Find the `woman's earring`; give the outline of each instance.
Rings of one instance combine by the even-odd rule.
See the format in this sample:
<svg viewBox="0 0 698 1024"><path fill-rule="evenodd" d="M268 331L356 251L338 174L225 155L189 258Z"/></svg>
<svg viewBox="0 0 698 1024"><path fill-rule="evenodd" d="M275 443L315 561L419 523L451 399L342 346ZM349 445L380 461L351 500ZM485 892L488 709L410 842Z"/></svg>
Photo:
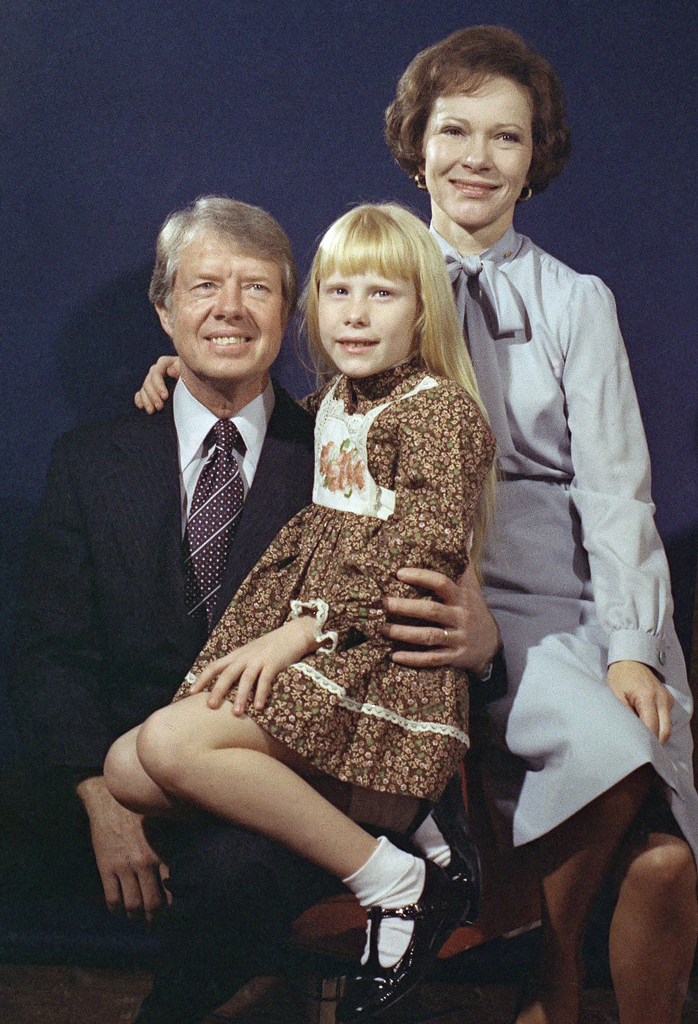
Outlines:
<svg viewBox="0 0 698 1024"><path fill-rule="evenodd" d="M423 172L420 171L412 177L420 191L421 190L427 190L426 180Z"/></svg>
<svg viewBox="0 0 698 1024"><path fill-rule="evenodd" d="M524 201L524 202L529 200L533 194L532 189L527 184L522 190L519 197L519 201Z"/></svg>

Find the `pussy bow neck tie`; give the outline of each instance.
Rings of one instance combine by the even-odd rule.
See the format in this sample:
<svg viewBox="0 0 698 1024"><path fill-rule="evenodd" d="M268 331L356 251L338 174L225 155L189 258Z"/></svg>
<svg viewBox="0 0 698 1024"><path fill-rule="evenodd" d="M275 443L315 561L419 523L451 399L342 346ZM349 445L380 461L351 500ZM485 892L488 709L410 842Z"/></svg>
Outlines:
<svg viewBox="0 0 698 1024"><path fill-rule="evenodd" d="M525 329L525 313L521 299L512 284L493 260L482 260L478 255L462 257L446 254L446 266L453 288L459 319L463 323L480 393L488 413L491 427L496 436L500 458L515 454L507 417L505 397L495 339Z"/></svg>

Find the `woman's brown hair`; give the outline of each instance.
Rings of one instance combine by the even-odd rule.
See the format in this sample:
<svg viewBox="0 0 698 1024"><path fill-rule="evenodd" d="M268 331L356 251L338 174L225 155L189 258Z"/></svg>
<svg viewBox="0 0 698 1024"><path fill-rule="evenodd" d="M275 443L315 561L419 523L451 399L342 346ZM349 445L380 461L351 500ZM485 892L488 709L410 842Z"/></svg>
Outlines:
<svg viewBox="0 0 698 1024"><path fill-rule="evenodd" d="M474 92L487 80L496 76L508 78L526 89L531 99L533 147L529 184L533 193L541 193L561 171L571 152L570 129L566 122L564 95L559 78L547 60L530 48L516 32L497 26L474 26L460 30L416 55L399 80L395 98L386 111L386 140L397 162L411 178L417 176L424 166L423 143L425 130L434 100L439 96Z"/></svg>

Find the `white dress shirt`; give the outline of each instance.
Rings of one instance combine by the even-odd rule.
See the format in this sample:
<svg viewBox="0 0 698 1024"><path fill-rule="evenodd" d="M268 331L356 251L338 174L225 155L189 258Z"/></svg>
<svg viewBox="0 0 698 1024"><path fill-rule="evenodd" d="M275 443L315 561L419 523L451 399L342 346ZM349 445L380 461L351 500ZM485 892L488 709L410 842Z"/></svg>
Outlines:
<svg viewBox="0 0 698 1024"><path fill-rule="evenodd" d="M178 441L180 478L182 537L185 531L188 513L199 476L211 453L204 451L204 441L218 418L197 400L188 390L181 378L175 386L173 397L173 412ZM252 484L264 441L269 420L274 407L275 396L270 380L265 390L231 419L241 434L247 449L244 457L237 452L235 453L241 472L246 496Z"/></svg>

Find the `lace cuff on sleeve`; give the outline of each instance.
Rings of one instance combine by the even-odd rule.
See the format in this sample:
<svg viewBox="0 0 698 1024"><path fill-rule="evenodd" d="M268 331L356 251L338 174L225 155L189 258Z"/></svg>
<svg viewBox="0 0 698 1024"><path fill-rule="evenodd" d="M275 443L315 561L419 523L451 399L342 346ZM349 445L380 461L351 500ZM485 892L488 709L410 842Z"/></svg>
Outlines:
<svg viewBox="0 0 698 1024"><path fill-rule="evenodd" d="M329 614L329 605L321 599L314 599L309 601L292 600L290 604L291 610L291 619L296 619L302 616L307 612L313 612L315 616L315 625L314 638L320 645L319 649L328 653L333 652L336 648L338 640L338 635L336 631L330 631L324 632L324 627Z"/></svg>

